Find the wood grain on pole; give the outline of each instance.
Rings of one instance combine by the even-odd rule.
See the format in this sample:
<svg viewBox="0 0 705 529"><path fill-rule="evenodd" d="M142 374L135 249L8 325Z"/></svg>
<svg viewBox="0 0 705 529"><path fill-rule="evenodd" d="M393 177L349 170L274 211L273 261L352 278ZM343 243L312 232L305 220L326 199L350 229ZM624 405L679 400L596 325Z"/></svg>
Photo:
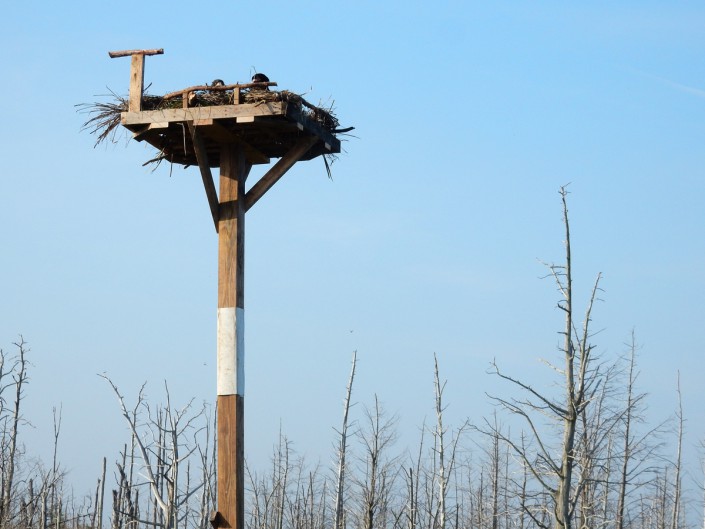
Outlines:
<svg viewBox="0 0 705 529"><path fill-rule="evenodd" d="M129 112L141 112L141 104L144 81L144 63L145 59L143 54L133 54L131 60L131 73L129 93L129 101L128 108Z"/></svg>
<svg viewBox="0 0 705 529"><path fill-rule="evenodd" d="M220 515L215 519L218 527L244 529L244 379L244 351L238 349L244 347L244 253L245 181L251 167L247 161L241 147L225 143L221 146L220 166L219 241L218 272L218 306L219 316L218 357L226 360L222 363L235 367L228 376L236 377L234 381L227 381L218 389L217 404L218 459L217 464L217 508ZM227 324L229 328L220 328ZM218 371L222 370L219 362ZM223 348L231 348L223 352Z"/></svg>
<svg viewBox="0 0 705 529"><path fill-rule="evenodd" d="M220 515L217 519L218 527L240 529L244 529L244 398L239 395L220 395L217 399L217 432L218 446L217 479L217 508Z"/></svg>
<svg viewBox="0 0 705 529"><path fill-rule="evenodd" d="M251 167L247 162L240 147L230 146L224 146L221 150L220 200L219 221L219 272L218 308L233 307L244 308L244 246L245 180Z"/></svg>

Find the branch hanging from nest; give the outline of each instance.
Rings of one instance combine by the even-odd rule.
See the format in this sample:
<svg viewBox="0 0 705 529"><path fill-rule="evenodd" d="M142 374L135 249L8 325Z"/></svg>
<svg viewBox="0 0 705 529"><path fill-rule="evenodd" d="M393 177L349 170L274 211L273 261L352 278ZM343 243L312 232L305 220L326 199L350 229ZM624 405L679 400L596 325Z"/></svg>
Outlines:
<svg viewBox="0 0 705 529"><path fill-rule="evenodd" d="M77 111L90 115L89 119L82 124L81 131L87 130L91 134L97 135L94 147L97 147L101 143L107 139L114 143L117 129L121 122L121 113L127 109L128 105L128 99L119 96L111 91L115 101L111 102L86 103L75 105L79 110Z"/></svg>

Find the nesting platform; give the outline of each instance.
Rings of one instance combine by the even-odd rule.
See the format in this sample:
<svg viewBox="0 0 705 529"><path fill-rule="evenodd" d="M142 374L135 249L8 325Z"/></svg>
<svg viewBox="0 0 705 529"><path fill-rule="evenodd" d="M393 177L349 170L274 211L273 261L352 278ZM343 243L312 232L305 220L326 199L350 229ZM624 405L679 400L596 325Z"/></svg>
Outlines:
<svg viewBox="0 0 705 529"><path fill-rule="evenodd" d="M152 110L129 111L121 113L121 124L132 132L135 140L147 142L159 150L163 159L172 163L187 165L199 165L189 130L193 126L197 127L203 142L210 167L218 167L220 163L220 152L223 144L236 143L242 146L251 164L268 164L271 158L281 158L306 136L316 136L316 142L301 156L300 160L309 160L318 156L340 153L340 140L336 138L334 132L327 129L307 114L306 108L300 102L281 99L254 103L222 104L189 108L167 108ZM271 98L278 93L271 93Z"/></svg>
<svg viewBox="0 0 705 529"><path fill-rule="evenodd" d="M131 131L135 140L147 142L157 149L159 155L150 162L163 161L199 168L215 229L218 234L218 278L216 388L217 398L217 510L210 516L213 529L245 529L244 396L244 345L244 278L245 214L296 162L322 156L328 168L328 156L339 153L342 145L336 136L353 128L339 129L337 120L329 111L311 105L300 96L287 91L274 91L266 76L255 75L251 84L225 85L221 79L206 85L193 86L161 96L146 95L144 91L144 64L146 56L163 54L163 49L108 52L111 57L131 57L129 99L120 98L114 103L88 105L87 110L92 116L83 126L98 134L98 144L111 135L121 125ZM268 164L272 158L279 158L248 190L245 184L253 164ZM217 192L212 172L212 167L219 167Z"/></svg>

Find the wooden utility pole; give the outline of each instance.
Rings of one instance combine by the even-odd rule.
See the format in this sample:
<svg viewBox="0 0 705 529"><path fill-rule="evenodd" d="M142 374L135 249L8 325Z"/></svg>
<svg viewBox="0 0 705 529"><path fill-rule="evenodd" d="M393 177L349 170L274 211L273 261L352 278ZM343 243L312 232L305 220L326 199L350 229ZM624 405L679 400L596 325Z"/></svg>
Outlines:
<svg viewBox="0 0 705 529"><path fill-rule="evenodd" d="M251 167L239 145L222 145L221 151L219 224L217 338L217 436L218 450L217 472L218 512L212 521L214 527L225 527L244 528L244 356L244 249L245 223L245 182Z"/></svg>
<svg viewBox="0 0 705 529"><path fill-rule="evenodd" d="M163 96L163 101L181 95L181 108L174 107L144 110L144 56L162 54L163 49L110 52L110 57L132 56L130 89L127 110L121 114L121 123L132 132L136 141L147 141L173 164L198 165L218 238L217 369L217 510L210 516L213 528L244 529L244 398L245 392L244 359L244 259L245 213L298 161L340 152L340 143L333 129L322 125L301 98L293 101L283 98L244 104L241 90L264 89L277 83L252 83L211 88L215 91L232 90L232 104L223 104L190 106L198 92L212 89L207 86L195 86ZM271 158L281 158L247 192L245 184L253 164L268 164ZM220 167L219 194L216 190L210 167Z"/></svg>

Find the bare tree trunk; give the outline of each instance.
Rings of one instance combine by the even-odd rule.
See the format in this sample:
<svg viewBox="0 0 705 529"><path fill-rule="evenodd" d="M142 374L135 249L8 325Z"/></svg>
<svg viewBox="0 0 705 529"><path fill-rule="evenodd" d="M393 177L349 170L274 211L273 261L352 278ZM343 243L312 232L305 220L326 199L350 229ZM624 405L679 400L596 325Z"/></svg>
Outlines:
<svg viewBox="0 0 705 529"><path fill-rule="evenodd" d="M104 508L105 484L106 472L106 468L107 458L103 457L102 473L100 487L100 500L96 510L98 519L97 522L97 529L102 529L103 522Z"/></svg>
<svg viewBox="0 0 705 529"><path fill-rule="evenodd" d="M627 490L629 471L629 464L632 456L631 451L632 447L631 432L634 403L635 362L636 346L634 335L632 332L631 348L627 382L627 400L625 412L624 429L623 457L620 475L615 529L624 529L624 521Z"/></svg>
<svg viewBox="0 0 705 529"><path fill-rule="evenodd" d="M520 508L519 510L520 514L518 528L521 529L525 529L526 515L528 511L527 494L527 487L529 476L529 471L528 466L524 463L522 466L522 479L520 493ZM525 435L522 431L521 438L521 447L522 453L526 453L525 439Z"/></svg>
<svg viewBox="0 0 705 529"><path fill-rule="evenodd" d="M51 489L51 499L50 504L52 507L52 511L56 517L55 522L56 527L58 528L58 522L61 512L57 505L56 488L58 480L58 442L60 433L61 421L61 407L59 410L57 419L57 412L56 408L53 408L53 439L54 437L52 462L51 479L50 485Z"/></svg>
<svg viewBox="0 0 705 529"><path fill-rule="evenodd" d="M681 503L681 473L682 451L682 443L684 432L684 420L682 406L682 398L680 384L680 373L678 373L677 380L678 410L676 415L678 423L677 451L675 465L674 487L673 494L673 507L671 521L671 529L679 529L679 522Z"/></svg>
<svg viewBox="0 0 705 529"><path fill-rule="evenodd" d="M564 268L565 282L561 288L564 295L564 302L561 307L565 314L565 323L563 351L565 359L565 379L566 401L565 414L563 420L563 434L560 470L558 474L558 485L555 495L555 515L557 524L565 529L571 529L570 498L574 460L575 435L578 417L578 411L575 400L575 351L572 338L573 324L572 293L572 271L570 237L570 231L567 212L566 195L562 194L564 218L566 263Z"/></svg>
<svg viewBox="0 0 705 529"><path fill-rule="evenodd" d="M612 463L618 459L613 454L613 437L610 435L607 448L607 453L605 475L603 482L602 497L602 524L607 524L610 517L610 498L612 482Z"/></svg>
<svg viewBox="0 0 705 529"><path fill-rule="evenodd" d="M705 500L704 498L703 505L703 510L702 514L703 518L702 525L702 529L705 529ZM702 488L704 492L705 490L705 486L704 484ZM703 470L705 470L705 465L703 465Z"/></svg>
<svg viewBox="0 0 705 529"><path fill-rule="evenodd" d="M407 529L417 529L419 522L419 502L420 478L422 470L422 455L424 451L424 438L426 430L425 425L420 428L421 437L419 444L419 448L414 466L409 468L407 476L407 483L408 495L406 509Z"/></svg>
<svg viewBox="0 0 705 529"><path fill-rule="evenodd" d="M551 499L553 526L562 529L572 529L576 506L583 488L586 484L587 474L574 475L576 467L576 451L579 445L579 421L605 377L593 364L590 328L592 309L597 298L601 273L594 283L581 330L575 323L573 304L572 257L567 201L567 189L563 186L560 190L562 203L565 238L565 263L561 265L552 264L547 266L562 297L557 306L564 314L563 342L561 349L563 366L550 366L562 376L563 398L556 398L543 394L519 379L506 375L493 362L494 374L518 387L529 395L528 399L490 397L510 413L520 416L527 424L534 444L531 453L487 422L489 433L495 432L514 450L543 492L549 494ZM547 416L553 419L561 431L561 440L556 443L559 448L557 455L543 430L535 421L535 417L542 418ZM546 527L542 517L532 511L532 507L525 511L539 527Z"/></svg>
<svg viewBox="0 0 705 529"><path fill-rule="evenodd" d="M458 443L468 423L464 423L451 437L450 442L446 446L446 438L447 428L443 423L443 415L446 408L443 403L443 395L446 382L441 383L440 378L437 357L434 353L434 381L435 397L436 427L434 433L434 452L438 459L434 458L434 477L437 487L436 493L437 507L433 517L434 521L434 529L446 529L448 508L447 501L450 479L453 474L456 460L456 454Z"/></svg>
<svg viewBox="0 0 705 529"><path fill-rule="evenodd" d="M5 456L6 462L5 476L2 501L0 512L0 526L5 525L11 518L11 504L14 493L14 479L19 426L21 419L21 412L20 410L21 402L24 396L24 386L28 379L26 354L28 351L25 340L20 335L20 340L14 344L18 350L18 355L17 366L14 370L13 378L15 391L11 421L8 450Z"/></svg>
<svg viewBox="0 0 705 529"><path fill-rule="evenodd" d="M103 508L105 484L106 468L107 459L104 456L103 461L101 478L99 478L96 488L93 513L91 517L91 527L94 529L102 529Z"/></svg>
<svg viewBox="0 0 705 529"><path fill-rule="evenodd" d="M492 512L491 529L498 529L499 517L499 479L500 457L499 445L500 440L498 435L494 435L492 439Z"/></svg>
<svg viewBox="0 0 705 529"><path fill-rule="evenodd" d="M390 490L393 485L395 472L392 468L396 463L395 458L389 458L387 454L389 448L396 438L396 433L395 429L397 420L395 416L387 417L375 394L373 410L365 409L366 420L365 424L357 434L363 446L363 454L361 458L361 465L365 470L365 476L358 480L361 497L361 511L358 518L362 521L359 525L364 529L373 529L384 525L383 519L387 513Z"/></svg>
<svg viewBox="0 0 705 529"><path fill-rule="evenodd" d="M510 456L509 451L505 445L504 460L504 486L502 487L503 493L504 528L509 529L511 525L510 490L510 479L509 477L511 472L510 465Z"/></svg>
<svg viewBox="0 0 705 529"><path fill-rule="evenodd" d="M344 402L343 420L341 430L339 433L340 437L338 451L338 464L335 505L335 514L334 529L345 529L344 504L345 472L346 468L346 457L347 439L348 421L352 388L355 373L356 363L356 350L353 354L351 370L346 390L346 396Z"/></svg>
<svg viewBox="0 0 705 529"><path fill-rule="evenodd" d="M447 483L445 461L445 446L444 442L445 432L443 425L443 410L442 397L445 384L440 383L437 357L434 353L434 378L436 418L435 443L438 459L438 466L436 475L438 482L438 510L437 525L438 529L445 529L446 525L446 503Z"/></svg>
<svg viewBox="0 0 705 529"><path fill-rule="evenodd" d="M555 500L554 513L556 524L564 529L571 529L576 498L572 497L574 482L573 474L576 462L576 435L579 418L585 413L585 409L590 401L589 388L591 382L589 369L592 347L588 342L592 308L596 299L601 274L599 274L593 288L583 324L582 332L578 335L574 322L572 276L572 259L567 202L567 189L561 188L565 234L565 264L558 272L555 266L550 268L565 299L558 306L565 312L564 343L562 350L564 357L565 403L561 412L563 423L563 434L561 446L561 459L557 476L557 486L554 496ZM588 476L581 476L578 491L585 486L584 479Z"/></svg>
<svg viewBox="0 0 705 529"><path fill-rule="evenodd" d="M273 487L273 494L275 494L276 502L275 525L276 529L284 529L285 509L287 498L287 491L290 467L290 445L289 441L282 433L280 428L278 452L277 455Z"/></svg>

